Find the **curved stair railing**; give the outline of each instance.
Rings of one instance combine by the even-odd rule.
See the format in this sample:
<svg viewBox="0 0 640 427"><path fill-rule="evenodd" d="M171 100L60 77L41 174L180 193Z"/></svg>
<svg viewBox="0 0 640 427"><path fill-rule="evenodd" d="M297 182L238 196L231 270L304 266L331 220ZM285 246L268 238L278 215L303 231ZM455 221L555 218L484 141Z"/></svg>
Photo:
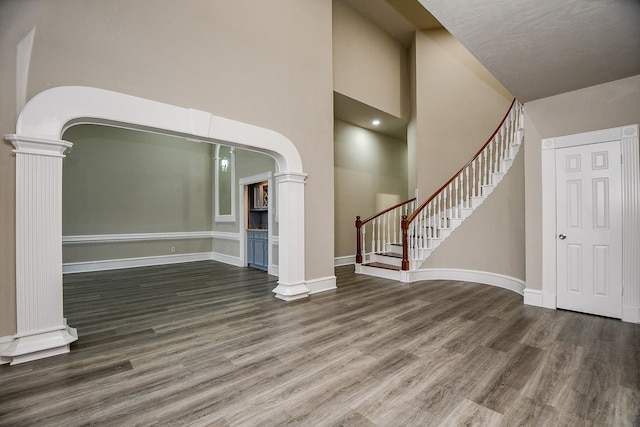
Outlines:
<svg viewBox="0 0 640 427"><path fill-rule="evenodd" d="M393 270L416 270L431 253L493 190L510 167L523 137L523 107L515 98L509 109L495 131L475 155L456 174L419 206L415 197L362 220L358 216L355 223L357 231L356 264Z"/></svg>
<svg viewBox="0 0 640 427"><path fill-rule="evenodd" d="M523 112L521 103L514 99L508 111L498 127L487 141L471 160L466 164L449 180L409 215L403 216L401 222L402 244L402 253L401 270L416 269L435 247L460 223L466 218L477 205L490 193L509 167L522 138Z"/></svg>
<svg viewBox="0 0 640 427"><path fill-rule="evenodd" d="M367 255L375 253L384 252L387 245L397 243L401 241L401 220L414 211L417 205L416 198L412 198L371 216L364 220L357 216L355 221L357 237L356 258L356 264L362 264Z"/></svg>

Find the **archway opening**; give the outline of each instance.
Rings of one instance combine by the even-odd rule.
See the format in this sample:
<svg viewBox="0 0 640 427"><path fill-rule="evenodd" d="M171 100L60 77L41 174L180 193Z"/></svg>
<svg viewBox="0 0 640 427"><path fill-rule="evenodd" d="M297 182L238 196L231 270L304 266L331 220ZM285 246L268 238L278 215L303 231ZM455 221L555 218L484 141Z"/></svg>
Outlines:
<svg viewBox="0 0 640 427"><path fill-rule="evenodd" d="M307 297L310 291L305 282L304 231L304 187L305 177L300 156L292 142L282 135L271 130L216 116L210 113L171 105L101 89L85 87L58 87L40 93L29 101L19 117L15 134L5 136L15 147L16 161L16 293L17 333L12 343L0 355L15 364L70 351L69 344L77 339L76 330L66 325L62 310L62 164L64 152L73 145L61 139L66 129L78 124L100 124L184 138L207 143L215 143L262 152L275 158L278 171L275 175L278 196L279 236L279 282L273 291L278 299L289 301Z"/></svg>

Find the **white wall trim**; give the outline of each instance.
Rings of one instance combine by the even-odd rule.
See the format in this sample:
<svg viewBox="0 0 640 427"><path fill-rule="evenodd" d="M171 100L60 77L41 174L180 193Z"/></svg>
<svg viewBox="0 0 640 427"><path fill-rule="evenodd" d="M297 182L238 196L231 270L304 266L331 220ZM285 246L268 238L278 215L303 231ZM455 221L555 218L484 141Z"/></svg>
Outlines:
<svg viewBox="0 0 640 427"><path fill-rule="evenodd" d="M269 264L268 269L268 274L274 276L279 277L279 266L274 264Z"/></svg>
<svg viewBox="0 0 640 427"><path fill-rule="evenodd" d="M168 255L144 257L120 259L100 260L94 261L67 263L63 263L63 274L98 271L120 269L147 266L171 264L191 262L195 261L212 260L212 252L206 252L204 253L176 254Z"/></svg>
<svg viewBox="0 0 640 427"><path fill-rule="evenodd" d="M622 319L627 322L634 323L640 323L640 307L636 306L637 307L627 306L623 304L622 309Z"/></svg>
<svg viewBox="0 0 640 427"><path fill-rule="evenodd" d="M273 177L273 173L271 171L267 171L262 173L246 177L239 178L238 183L240 185L249 185L259 183L265 181L267 181Z"/></svg>
<svg viewBox="0 0 640 427"><path fill-rule="evenodd" d="M543 307L543 295L541 290L528 289L524 289L524 304L539 307Z"/></svg>
<svg viewBox="0 0 640 427"><path fill-rule="evenodd" d="M334 260L334 267L340 266L351 265L355 264L356 263L356 259L355 255L350 255L352 256L347 256L335 257Z"/></svg>
<svg viewBox="0 0 640 427"><path fill-rule="evenodd" d="M248 226L248 217L247 213L250 209L249 202L249 186L266 181L271 193L274 194L279 190L273 184L273 174L270 170L262 173L238 179L238 192L240 201L239 204L240 205L238 217L239 226L242 231L242 237L238 238L239 242L240 260L241 266L247 266L247 237L246 230ZM273 203L268 203L267 212L267 234L268 242L267 257L269 264L273 258L273 254L275 249L273 241L274 237L279 240L278 236L273 236L273 213L276 209Z"/></svg>
<svg viewBox="0 0 640 427"><path fill-rule="evenodd" d="M449 280L464 281L489 285L499 287L513 291L524 296L525 282L516 278L496 273L482 271L459 269L434 268L405 271L390 270L373 268L360 264L355 264L355 272L407 283L429 280Z"/></svg>
<svg viewBox="0 0 640 427"><path fill-rule="evenodd" d="M337 288L336 283L336 276L329 276L327 277L309 280L306 283L309 290L309 294L313 294L330 290Z"/></svg>
<svg viewBox="0 0 640 427"><path fill-rule="evenodd" d="M215 239L225 240L236 241L240 241L240 233L232 232L225 232L213 231L211 236Z"/></svg>
<svg viewBox="0 0 640 427"><path fill-rule="evenodd" d="M556 309L556 294L547 294L540 290L532 289L524 289L524 304L539 307L551 309Z"/></svg>
<svg viewBox="0 0 640 427"><path fill-rule="evenodd" d="M213 173L214 181L214 222L226 222L233 223L237 220L235 215L236 205L235 180L236 174L235 151L234 147L230 147L230 157L228 166L230 169L231 176L230 180L231 210L231 214L220 214L220 203L219 199L220 191L220 163L221 159L219 154L221 145L217 143L215 150Z"/></svg>
<svg viewBox="0 0 640 427"><path fill-rule="evenodd" d="M196 232L171 232L149 233L136 233L114 234L88 235L77 235L63 236L62 241L63 245L76 244L111 243L115 243L137 241L156 241L179 240L202 239L207 239L216 237L212 231L198 231Z"/></svg>
<svg viewBox="0 0 640 427"><path fill-rule="evenodd" d="M210 258L211 260L231 265L238 267L243 267L241 263L241 259L238 257L220 253L212 252Z"/></svg>
<svg viewBox="0 0 640 427"><path fill-rule="evenodd" d="M459 269L431 268L406 272L409 282L425 280L452 280L465 281L489 285L507 289L522 295L524 294L525 284L522 280L509 276L496 273L482 271Z"/></svg>
<svg viewBox="0 0 640 427"><path fill-rule="evenodd" d="M639 126L635 124L615 128L545 139L541 140L542 176L542 282L543 307L556 309L557 280L556 273L557 264L556 251L556 149L585 144L592 144L602 142L621 141L622 163L622 224L623 230L622 255L623 271L622 320L634 323L640 322L635 308L640 306L640 244L640 169Z"/></svg>
<svg viewBox="0 0 640 427"><path fill-rule="evenodd" d="M14 336L5 336L0 338L0 365L5 364L7 364L11 362L11 358L6 358L2 356L1 355L4 351L8 349L14 341Z"/></svg>

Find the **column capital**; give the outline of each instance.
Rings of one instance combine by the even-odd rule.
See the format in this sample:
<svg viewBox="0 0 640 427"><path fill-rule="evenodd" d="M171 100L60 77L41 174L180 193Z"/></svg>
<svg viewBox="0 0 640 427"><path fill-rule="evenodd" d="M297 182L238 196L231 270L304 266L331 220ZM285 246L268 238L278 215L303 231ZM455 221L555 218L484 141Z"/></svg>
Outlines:
<svg viewBox="0 0 640 427"><path fill-rule="evenodd" d="M38 138L12 134L8 134L3 138L12 143L15 148L12 152L21 154L40 155L54 157L65 157L63 153L74 145L70 142L61 140Z"/></svg>
<svg viewBox="0 0 640 427"><path fill-rule="evenodd" d="M299 172L288 172L280 172L273 174L276 178L278 183L288 182L299 183L304 184L308 174Z"/></svg>

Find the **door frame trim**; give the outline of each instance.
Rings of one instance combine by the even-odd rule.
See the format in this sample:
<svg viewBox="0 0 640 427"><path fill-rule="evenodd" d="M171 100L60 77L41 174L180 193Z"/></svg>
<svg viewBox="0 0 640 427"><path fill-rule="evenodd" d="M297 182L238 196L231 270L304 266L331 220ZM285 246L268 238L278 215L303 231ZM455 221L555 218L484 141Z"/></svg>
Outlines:
<svg viewBox="0 0 640 427"><path fill-rule="evenodd" d="M247 268L247 235L249 200L248 189L250 185L262 182L267 181L270 194L270 202L277 199L274 189L273 182L273 173L270 171L255 175L238 179L238 191L240 202L239 216L240 242L240 257L242 266ZM269 203L267 207L268 223L268 274L278 276L278 266L273 263L274 244L273 227L274 216L273 203Z"/></svg>
<svg viewBox="0 0 640 427"><path fill-rule="evenodd" d="M622 165L622 230L623 234L622 249L622 284L623 288L622 305L622 321L640 323L640 266L637 261L640 257L640 182L639 125L633 125L544 139L541 142L542 182L542 307L556 309L557 294L556 225L556 150L567 147L614 141L621 141Z"/></svg>

